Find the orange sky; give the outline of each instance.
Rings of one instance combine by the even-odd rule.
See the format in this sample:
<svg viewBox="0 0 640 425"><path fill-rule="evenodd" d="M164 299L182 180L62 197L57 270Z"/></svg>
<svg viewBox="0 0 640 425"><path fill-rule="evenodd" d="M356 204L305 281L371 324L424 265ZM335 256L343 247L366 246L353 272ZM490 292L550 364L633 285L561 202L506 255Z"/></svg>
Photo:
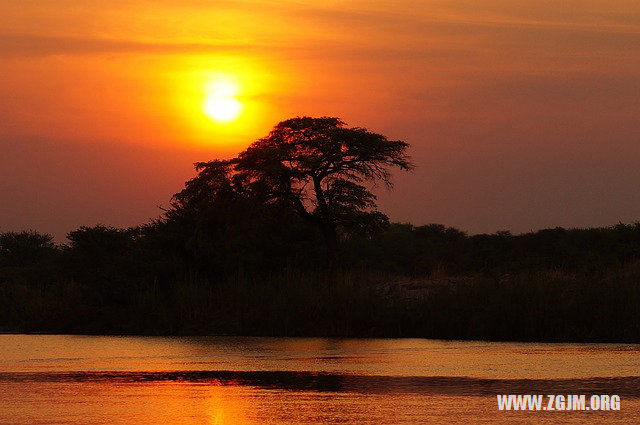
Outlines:
<svg viewBox="0 0 640 425"><path fill-rule="evenodd" d="M380 191L380 206L393 220L453 225L473 233L506 229L518 232L553 226L590 226L640 221L640 3L633 1L519 1L515 0L457 1L228 1L182 0L140 1L0 0L0 200L0 230L36 229L60 236L81 224L135 225L155 216L192 173L191 162L234 155L280 120L299 115L330 115L410 143L416 171L398 176L395 192ZM207 84L221 75L236 80L242 110L238 120L225 124L215 123L202 109Z"/></svg>

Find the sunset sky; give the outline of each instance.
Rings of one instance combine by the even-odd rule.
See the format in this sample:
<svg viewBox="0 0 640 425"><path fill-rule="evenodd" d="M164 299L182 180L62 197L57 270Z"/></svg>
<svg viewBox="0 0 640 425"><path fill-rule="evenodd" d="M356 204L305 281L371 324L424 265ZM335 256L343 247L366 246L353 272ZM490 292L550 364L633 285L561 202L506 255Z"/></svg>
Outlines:
<svg viewBox="0 0 640 425"><path fill-rule="evenodd" d="M393 220L418 224L441 223L474 233L507 230L521 232L556 226L573 227L599 226L640 221L640 2L611 0L549 1L545 0L339 1L227 1L183 0L138 1L0 0L0 231L31 229L52 233L61 241L67 232L81 225L135 226L158 216L170 199L194 173L192 162L233 156L281 120L295 116L338 116L352 126L360 126L409 143L416 170L397 175L395 191L378 190L380 209Z"/></svg>

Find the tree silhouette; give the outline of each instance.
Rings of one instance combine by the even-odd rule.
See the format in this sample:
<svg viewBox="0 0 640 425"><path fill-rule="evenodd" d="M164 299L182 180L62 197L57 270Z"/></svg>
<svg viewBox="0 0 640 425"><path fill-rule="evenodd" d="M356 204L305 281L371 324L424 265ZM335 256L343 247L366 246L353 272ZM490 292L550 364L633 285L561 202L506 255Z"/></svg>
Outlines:
<svg viewBox="0 0 640 425"><path fill-rule="evenodd" d="M354 231L365 231L388 223L387 217L376 210L376 197L363 184L383 182L388 188L392 186L389 168L396 167L408 171L412 166L406 153L408 144L402 141L393 141L380 134L374 133L362 128L349 128L339 118L327 117L317 118L297 117L278 123L267 136L256 141L235 158L228 161L214 161L195 164L199 173L175 199L182 204L187 200L205 199L230 190L240 196L256 197L266 203L275 203L288 206L300 216L320 229L326 243L329 261L334 265L337 256L339 234Z"/></svg>
<svg viewBox="0 0 640 425"><path fill-rule="evenodd" d="M46 257L51 255L57 251L52 236L31 231L23 231L21 232L9 232L0 234L0 265L24 266L36 263Z"/></svg>

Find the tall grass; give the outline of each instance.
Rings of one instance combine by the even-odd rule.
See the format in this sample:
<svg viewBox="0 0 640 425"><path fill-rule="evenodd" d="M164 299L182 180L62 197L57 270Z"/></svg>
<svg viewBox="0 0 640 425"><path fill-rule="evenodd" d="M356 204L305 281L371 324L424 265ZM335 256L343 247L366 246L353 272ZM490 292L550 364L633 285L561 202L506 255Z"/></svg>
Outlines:
<svg viewBox="0 0 640 425"><path fill-rule="evenodd" d="M35 331L80 333L197 335L208 334L356 337L426 337L430 338L541 341L599 341L640 342L640 262L606 269L586 269L568 272L554 269L532 270L509 275L485 273L450 281L437 279L423 291L407 296L400 286L388 283L397 280L397 276L374 274L363 271L345 271L331 274L289 271L281 274L250 279L239 275L225 281L216 283L192 279L180 280L169 286L149 285L132 286L125 296L112 305L102 305L91 289L69 281L54 285L41 286L14 284L0 285L0 322L4 331L31 332Z"/></svg>

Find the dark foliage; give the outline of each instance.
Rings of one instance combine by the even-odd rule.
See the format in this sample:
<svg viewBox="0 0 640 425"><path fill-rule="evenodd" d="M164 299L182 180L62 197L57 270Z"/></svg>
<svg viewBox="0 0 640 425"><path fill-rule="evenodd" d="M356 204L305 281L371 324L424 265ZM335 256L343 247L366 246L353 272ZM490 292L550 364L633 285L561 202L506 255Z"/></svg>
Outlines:
<svg viewBox="0 0 640 425"><path fill-rule="evenodd" d="M253 143L237 157L227 161L218 160L195 164L199 175L188 182L184 190L175 196L174 211L208 209L214 204L228 206L249 201L267 206L275 205L282 211L294 213L319 231L323 237L329 265L335 267L339 254L339 239L354 233L367 234L388 225L387 217L376 209L375 196L363 184L381 182L391 187L390 166L409 171L412 167L406 154L407 142L388 140L385 136L360 128L349 128L338 118L325 117L321 118L298 117L281 122L265 137Z"/></svg>
<svg viewBox="0 0 640 425"><path fill-rule="evenodd" d="M555 229L520 235L504 233L467 236L463 232L439 225L418 226L397 223L368 237L357 235L344 240L343 271L329 273L313 267L323 255L320 236L295 215L285 216L281 210L246 206L231 214L215 215L196 226L194 217L177 216L138 228L83 227L71 233L68 245L54 246L50 237L31 232L0 234L0 326L3 330L96 333L302 335L351 336L407 336L468 339L564 341L640 341L640 224L594 229ZM421 286L422 290L405 290L406 284Z"/></svg>
<svg viewBox="0 0 640 425"><path fill-rule="evenodd" d="M389 224L385 215L376 210L375 197L363 184L379 181L390 185L389 167L411 168L405 154L406 144L357 128L348 128L336 118L297 118L280 123L266 138L257 141L236 158L195 164L198 172L174 198L162 217L143 226L125 229L102 226L82 227L68 234L68 244L57 246L50 236L34 232L0 233L0 331L91 333L307 335L342 336L402 336L475 339L561 341L640 341L640 224L588 229L550 229L519 235L502 232L474 236L442 225Z"/></svg>

